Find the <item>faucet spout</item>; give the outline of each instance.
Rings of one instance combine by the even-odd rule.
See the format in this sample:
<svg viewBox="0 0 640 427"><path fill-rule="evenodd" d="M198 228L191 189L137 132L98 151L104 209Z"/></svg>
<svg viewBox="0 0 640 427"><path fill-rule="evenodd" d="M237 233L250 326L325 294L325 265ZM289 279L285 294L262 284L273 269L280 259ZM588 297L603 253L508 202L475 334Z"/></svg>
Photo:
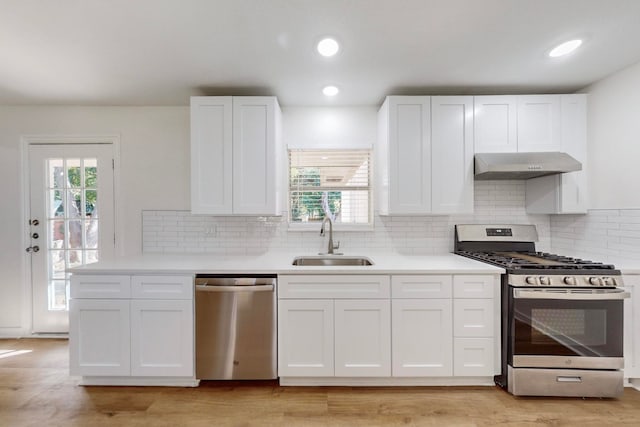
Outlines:
<svg viewBox="0 0 640 427"><path fill-rule="evenodd" d="M325 223L328 222L329 224L329 234L327 254L331 255L335 254L334 249L339 248L339 243L336 245L334 245L333 238L333 222L329 215L325 215L321 225L320 235L325 235Z"/></svg>

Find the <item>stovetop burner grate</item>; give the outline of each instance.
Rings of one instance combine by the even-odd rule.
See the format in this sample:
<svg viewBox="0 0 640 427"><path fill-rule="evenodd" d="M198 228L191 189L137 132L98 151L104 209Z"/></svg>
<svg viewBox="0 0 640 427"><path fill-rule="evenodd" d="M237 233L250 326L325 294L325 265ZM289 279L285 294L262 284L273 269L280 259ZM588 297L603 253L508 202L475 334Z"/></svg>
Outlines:
<svg viewBox="0 0 640 427"><path fill-rule="evenodd" d="M486 252L474 251L456 251L457 254L481 261L487 262L509 270L541 270L545 271L552 270L615 270L614 266L582 259L569 257L543 252L494 252L490 251Z"/></svg>

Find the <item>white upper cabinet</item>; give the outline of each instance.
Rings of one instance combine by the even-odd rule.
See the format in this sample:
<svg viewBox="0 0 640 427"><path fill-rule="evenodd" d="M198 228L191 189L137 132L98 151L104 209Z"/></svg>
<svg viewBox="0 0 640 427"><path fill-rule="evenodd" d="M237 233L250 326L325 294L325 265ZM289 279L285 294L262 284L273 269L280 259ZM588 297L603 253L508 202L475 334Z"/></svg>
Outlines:
<svg viewBox="0 0 640 427"><path fill-rule="evenodd" d="M387 98L379 111L378 161L380 181L379 209L383 215L400 214L412 214L431 213L431 112L430 97L420 96L392 96Z"/></svg>
<svg viewBox="0 0 640 427"><path fill-rule="evenodd" d="M276 97L191 97L191 211L196 214L230 215L234 214L257 215L281 215L279 187L281 132L281 113Z"/></svg>
<svg viewBox="0 0 640 427"><path fill-rule="evenodd" d="M474 96L474 104L475 152L480 153L560 151L562 146L561 141L561 95L493 95L491 96Z"/></svg>
<svg viewBox="0 0 640 427"><path fill-rule="evenodd" d="M573 157L582 164L582 171L571 172L526 180L526 208L528 213L553 214L567 214L586 213L588 207L586 170L587 166L587 138L586 134L587 120L587 99L585 94L560 95L560 114L561 132L560 147L555 150L565 152Z"/></svg>
<svg viewBox="0 0 640 427"><path fill-rule="evenodd" d="M523 95L517 97L517 120L518 152L544 152L561 151L560 101L560 95Z"/></svg>
<svg viewBox="0 0 640 427"><path fill-rule="evenodd" d="M432 165L431 169L432 195L431 212L435 214L462 213L472 213L474 205L473 192L474 162L473 98L462 96L438 96L432 98L431 108L432 118Z"/></svg>
<svg viewBox="0 0 640 427"><path fill-rule="evenodd" d="M233 214L232 185L232 97L191 97L191 212L197 214Z"/></svg>
<svg viewBox="0 0 640 427"><path fill-rule="evenodd" d="M511 152L517 152L517 101L515 96L507 96L491 95L489 96L478 96L474 97L474 120L475 152L484 153Z"/></svg>
<svg viewBox="0 0 640 427"><path fill-rule="evenodd" d="M378 172L378 207L382 215L442 214L447 213L471 213L473 208L473 154L472 97L465 97L389 96L379 111L378 144L376 148Z"/></svg>

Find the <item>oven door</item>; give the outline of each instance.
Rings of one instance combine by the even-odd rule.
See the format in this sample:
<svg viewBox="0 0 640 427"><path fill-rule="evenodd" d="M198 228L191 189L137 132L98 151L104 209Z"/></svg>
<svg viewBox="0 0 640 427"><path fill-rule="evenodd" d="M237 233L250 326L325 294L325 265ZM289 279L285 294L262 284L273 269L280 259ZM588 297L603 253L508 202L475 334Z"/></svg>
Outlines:
<svg viewBox="0 0 640 427"><path fill-rule="evenodd" d="M594 369L623 369L623 300L630 295L622 289L550 289L510 288L509 321L509 339L508 360L511 367Z"/></svg>

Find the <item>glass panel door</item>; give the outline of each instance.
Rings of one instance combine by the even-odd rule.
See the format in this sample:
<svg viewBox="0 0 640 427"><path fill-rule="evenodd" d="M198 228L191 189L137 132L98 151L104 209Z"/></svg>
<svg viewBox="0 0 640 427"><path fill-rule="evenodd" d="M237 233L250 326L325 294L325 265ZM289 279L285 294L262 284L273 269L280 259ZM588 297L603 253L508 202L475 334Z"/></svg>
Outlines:
<svg viewBox="0 0 640 427"><path fill-rule="evenodd" d="M86 144L48 145L31 145L29 149L31 183L30 229L31 235L33 310L33 331L42 333L53 332L59 333L68 331L69 269L94 262L113 253L113 184L112 147L108 144Z"/></svg>

